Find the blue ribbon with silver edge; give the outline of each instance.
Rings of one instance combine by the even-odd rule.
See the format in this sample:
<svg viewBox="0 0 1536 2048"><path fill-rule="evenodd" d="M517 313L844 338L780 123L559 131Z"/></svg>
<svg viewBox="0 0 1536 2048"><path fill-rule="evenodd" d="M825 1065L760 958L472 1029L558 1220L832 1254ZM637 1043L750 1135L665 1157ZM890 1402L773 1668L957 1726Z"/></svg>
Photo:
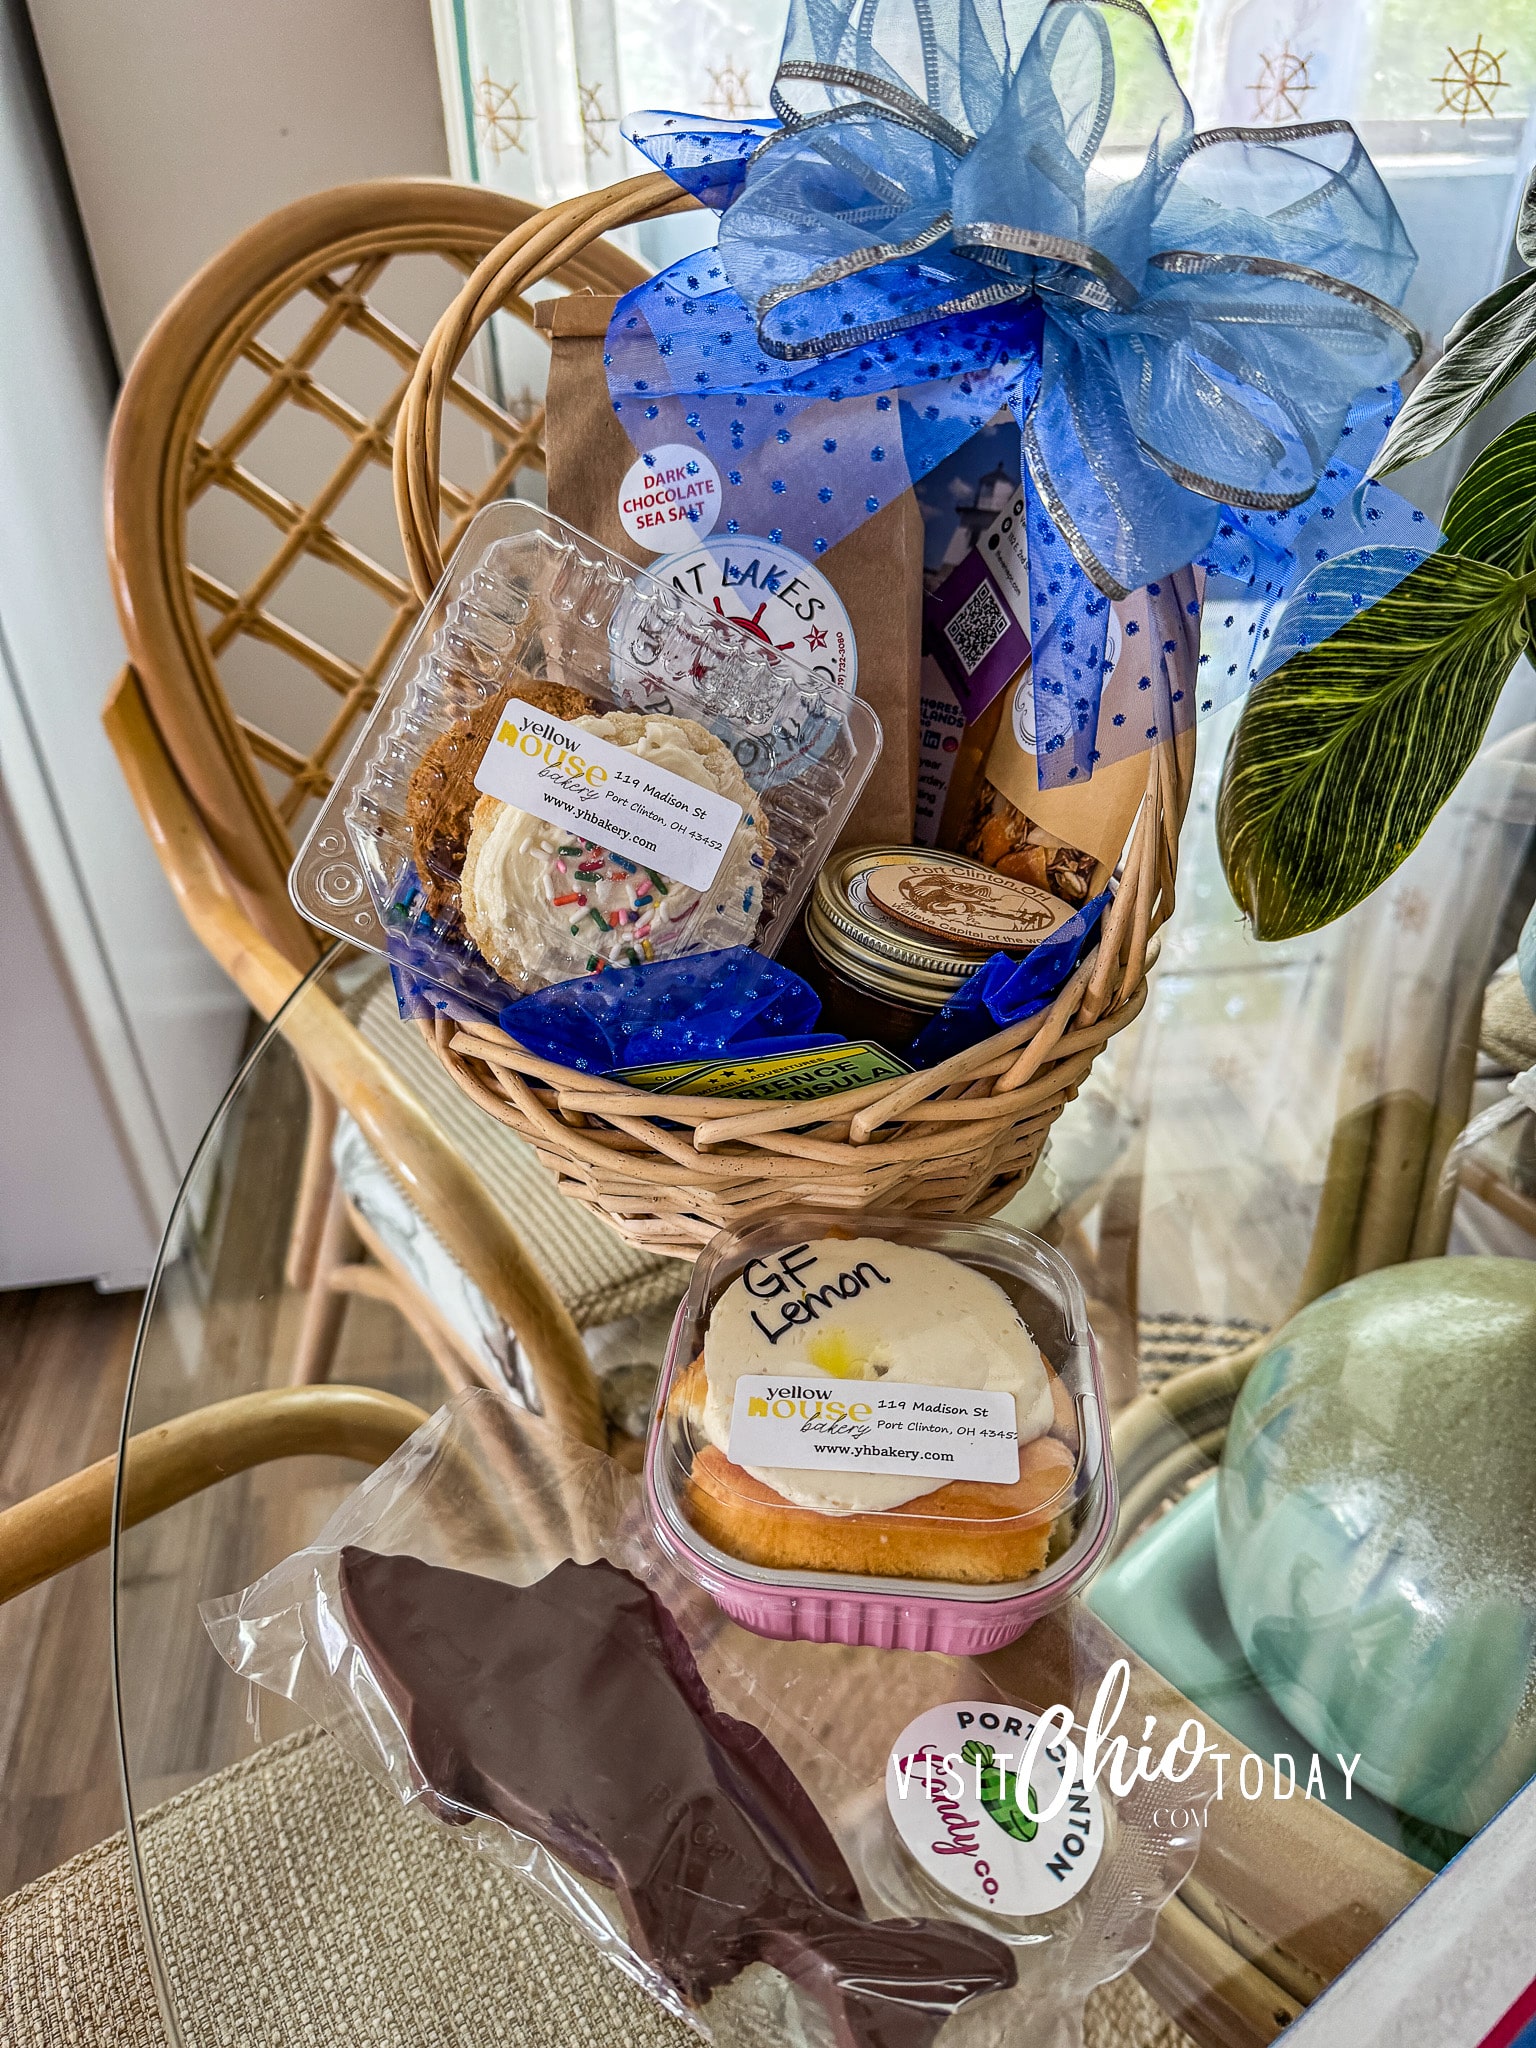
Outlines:
<svg viewBox="0 0 1536 2048"><path fill-rule="evenodd" d="M1154 23L1138 0L793 0L769 120L728 122L667 112L632 117L625 132L679 184L721 212L718 247L680 260L620 300L604 355L615 410L637 448L696 440L721 470L722 531L757 534L815 557L887 505L1008 405L1020 422L1036 723L1041 783L1067 783L1148 740L1098 729L1109 603L1195 562L1208 576L1198 702L1172 705L1175 722L1232 698L1265 659L1264 624L1306 568L1364 537L1415 558L1438 538L1396 495L1362 479L1420 339L1398 309L1417 258L1377 171L1347 122L1197 132Z"/></svg>

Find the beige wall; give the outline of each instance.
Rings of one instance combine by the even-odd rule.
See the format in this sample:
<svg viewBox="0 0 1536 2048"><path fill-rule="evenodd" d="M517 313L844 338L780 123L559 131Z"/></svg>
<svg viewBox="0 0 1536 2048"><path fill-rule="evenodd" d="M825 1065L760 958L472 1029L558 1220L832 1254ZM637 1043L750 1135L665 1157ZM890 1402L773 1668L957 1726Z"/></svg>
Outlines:
<svg viewBox="0 0 1536 2048"><path fill-rule="evenodd" d="M28 0L118 357L125 364L162 306L204 261L260 216L306 193L355 179L392 174L446 175L447 155L428 0Z"/></svg>

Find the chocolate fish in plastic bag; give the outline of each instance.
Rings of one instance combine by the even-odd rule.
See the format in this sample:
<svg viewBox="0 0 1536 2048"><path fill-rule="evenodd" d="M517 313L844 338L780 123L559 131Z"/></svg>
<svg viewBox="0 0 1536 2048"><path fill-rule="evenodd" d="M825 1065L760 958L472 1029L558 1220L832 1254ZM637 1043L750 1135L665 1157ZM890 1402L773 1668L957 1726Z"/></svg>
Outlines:
<svg viewBox="0 0 1536 2048"><path fill-rule="evenodd" d="M768 1640L731 1624L651 1548L637 1478L482 1389L457 1396L355 1491L316 1540L253 1585L202 1610L216 1648L236 1672L293 1700L334 1732L349 1755L562 1906L609 1958L719 2048L1005 2048L1028 2015L1030 2042L1077 2048L1086 1995L1149 1945L1157 1912L1193 1864L1202 1791L1186 1783L1175 1811L1146 1783L1124 1798L1063 1776L1060 1746L1045 1749L1026 1786L1010 1768L1033 1721L1019 1682L1084 1715L1107 1658L1097 1629L1073 1605L991 1660Z"/></svg>

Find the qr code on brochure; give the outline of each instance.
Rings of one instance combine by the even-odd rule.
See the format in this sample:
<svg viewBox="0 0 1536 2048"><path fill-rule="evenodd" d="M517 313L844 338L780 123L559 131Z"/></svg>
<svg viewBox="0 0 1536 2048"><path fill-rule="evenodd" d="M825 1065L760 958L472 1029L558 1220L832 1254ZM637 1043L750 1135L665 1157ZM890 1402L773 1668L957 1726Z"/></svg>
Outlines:
<svg viewBox="0 0 1536 2048"><path fill-rule="evenodd" d="M944 632L967 675L973 674L985 657L1008 631L1008 618L990 583L982 581L946 624Z"/></svg>

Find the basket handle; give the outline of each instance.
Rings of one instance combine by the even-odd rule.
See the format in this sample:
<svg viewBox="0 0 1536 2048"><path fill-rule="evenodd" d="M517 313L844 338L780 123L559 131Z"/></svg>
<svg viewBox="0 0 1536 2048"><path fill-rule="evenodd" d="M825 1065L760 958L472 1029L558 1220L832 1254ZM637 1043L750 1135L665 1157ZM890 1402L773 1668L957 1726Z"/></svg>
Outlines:
<svg viewBox="0 0 1536 2048"><path fill-rule="evenodd" d="M418 598L426 604L444 571L439 535L442 408L460 362L493 313L533 284L555 272L610 230L698 208L700 204L660 171L645 173L596 192L562 201L532 216L498 243L479 264L441 316L419 356L397 418L393 462L395 506L408 569Z"/></svg>

